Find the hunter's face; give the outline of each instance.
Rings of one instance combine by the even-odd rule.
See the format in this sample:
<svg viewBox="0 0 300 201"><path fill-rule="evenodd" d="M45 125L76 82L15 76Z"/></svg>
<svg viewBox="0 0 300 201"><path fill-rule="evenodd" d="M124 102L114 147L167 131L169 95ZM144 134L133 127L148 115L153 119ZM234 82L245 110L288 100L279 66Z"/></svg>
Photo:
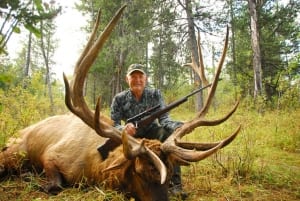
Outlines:
<svg viewBox="0 0 300 201"><path fill-rule="evenodd" d="M147 82L147 78L145 74L139 71L135 71L131 73L132 74L126 76L126 80L130 88L133 93L142 93L145 87Z"/></svg>

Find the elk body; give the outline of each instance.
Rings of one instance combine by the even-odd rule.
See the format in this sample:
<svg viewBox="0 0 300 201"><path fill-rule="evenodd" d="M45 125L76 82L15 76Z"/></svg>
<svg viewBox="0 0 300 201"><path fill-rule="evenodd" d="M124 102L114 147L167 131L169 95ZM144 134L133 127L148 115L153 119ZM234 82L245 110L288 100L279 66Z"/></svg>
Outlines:
<svg viewBox="0 0 300 201"><path fill-rule="evenodd" d="M160 184L160 174L153 165L149 163L147 157L142 156L134 160L128 160L124 157L122 146L113 151L105 161L102 160L101 156L97 150L97 146L102 143L105 138L101 137L80 119L72 114L68 114L50 117L20 131L20 138L11 140L7 147L0 153L0 175L4 176L10 173L18 171L22 172L21 167L24 169L31 169L33 165L35 170L44 170L48 181L49 181L44 188L45 191L56 194L59 191L66 185L73 185L85 183L89 185L97 185L112 189L118 190L133 197L141 196L150 198L156 195L163 196L161 188L167 188ZM162 155L159 151L160 141L150 140L144 143L153 149L158 155ZM172 169L169 159L166 162L167 169ZM160 200L155 196L153 200ZM162 160L167 159L165 155ZM108 118L106 123L110 123Z"/></svg>
<svg viewBox="0 0 300 201"><path fill-rule="evenodd" d="M100 114L99 100L95 112L89 109L83 97L83 86L87 73L97 56L104 43L115 26L125 7L124 5L112 19L97 39L96 37L97 29L99 24L100 14L98 14L94 29L86 46L76 65L71 85L64 75L66 90L66 105L73 114L59 115L48 118L20 131L20 137L10 141L0 154L0 177L17 170L34 167L35 170L44 170L48 182L44 189L48 192L57 193L65 184L72 185L83 182L94 185L102 185L107 188L118 190L137 200L150 201L168 201L168 183L173 171L174 165L187 165L191 162L197 162L209 156L230 143L236 136L239 131L240 127L227 138L219 142L211 143L198 143L184 142L180 139L199 126L215 126L227 120L234 112L239 104L236 104L230 112L221 119L213 120L206 120L205 117L215 92L227 48L228 32L222 57L204 107L195 118L185 123L178 129L163 143L156 140L136 139L114 128L110 119ZM106 138L110 138L121 144L119 147L110 153L107 159L103 160L96 149Z"/></svg>

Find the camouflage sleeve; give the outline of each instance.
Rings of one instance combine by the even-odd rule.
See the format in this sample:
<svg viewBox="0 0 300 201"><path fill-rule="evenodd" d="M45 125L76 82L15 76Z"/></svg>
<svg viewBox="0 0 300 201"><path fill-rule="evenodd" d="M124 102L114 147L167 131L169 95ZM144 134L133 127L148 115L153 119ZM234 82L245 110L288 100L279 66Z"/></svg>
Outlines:
<svg viewBox="0 0 300 201"><path fill-rule="evenodd" d="M117 100L119 100L117 96L115 96L112 101L111 108L111 118L114 122L114 127L115 127L120 130L122 130L124 126L121 125L122 115L121 109L122 107L122 103L119 103L121 102Z"/></svg>
<svg viewBox="0 0 300 201"><path fill-rule="evenodd" d="M170 118L168 113L164 113L166 114L161 115L158 120L161 125L167 130L170 132L173 132L176 128L180 127L183 123L179 121L175 121ZM165 107L165 103L160 91L158 90L157 89L157 94L161 107Z"/></svg>

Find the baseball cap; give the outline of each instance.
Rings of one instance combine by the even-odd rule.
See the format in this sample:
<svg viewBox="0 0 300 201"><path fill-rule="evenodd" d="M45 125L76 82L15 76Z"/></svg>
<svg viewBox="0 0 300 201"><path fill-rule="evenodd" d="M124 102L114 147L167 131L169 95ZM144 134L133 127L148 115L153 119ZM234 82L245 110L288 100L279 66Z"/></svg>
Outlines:
<svg viewBox="0 0 300 201"><path fill-rule="evenodd" d="M144 66L141 64L131 64L128 68L127 72L127 76L134 72L134 71L138 71L144 74L146 74L144 70Z"/></svg>

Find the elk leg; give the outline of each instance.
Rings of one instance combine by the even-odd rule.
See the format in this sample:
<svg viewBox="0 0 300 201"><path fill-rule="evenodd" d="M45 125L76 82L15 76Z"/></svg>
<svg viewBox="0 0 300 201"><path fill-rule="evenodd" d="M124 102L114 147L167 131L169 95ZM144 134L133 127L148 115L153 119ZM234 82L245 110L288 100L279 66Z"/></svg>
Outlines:
<svg viewBox="0 0 300 201"><path fill-rule="evenodd" d="M16 148L6 147L5 147L1 150L0 155L0 177L3 177L9 175L15 174L19 174L22 169L22 168L19 167L24 167L25 165L26 158L27 156L25 152L19 153L18 152Z"/></svg>
<svg viewBox="0 0 300 201"><path fill-rule="evenodd" d="M46 159L43 165L44 169L47 179L48 182L43 186L43 190L47 192L48 193L56 195L57 194L63 189L62 184L62 176L58 169L53 161L48 159L47 161Z"/></svg>
<svg viewBox="0 0 300 201"><path fill-rule="evenodd" d="M175 165L174 168L174 170L169 187L169 190L172 196L176 197L180 197L183 201L184 200L188 197L188 195L185 191L184 192L182 188L181 173L181 169L179 165Z"/></svg>

